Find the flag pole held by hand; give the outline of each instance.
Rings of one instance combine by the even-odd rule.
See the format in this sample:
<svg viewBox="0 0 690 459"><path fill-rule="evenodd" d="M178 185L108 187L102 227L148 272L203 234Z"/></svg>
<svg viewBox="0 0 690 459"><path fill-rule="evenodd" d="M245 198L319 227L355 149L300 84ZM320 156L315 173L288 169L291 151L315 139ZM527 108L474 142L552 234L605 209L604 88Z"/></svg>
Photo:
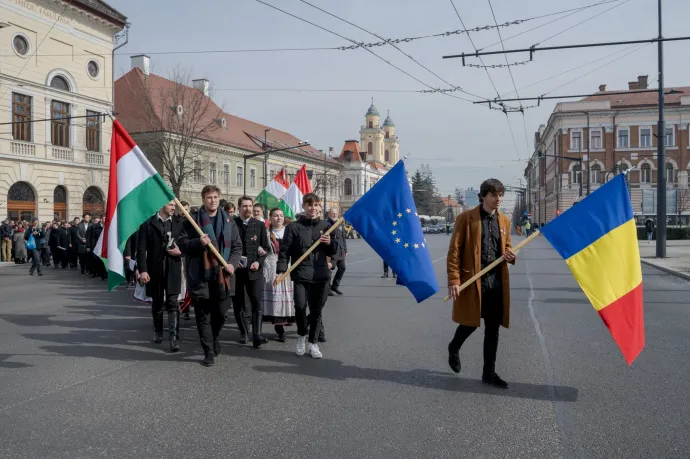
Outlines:
<svg viewBox="0 0 690 459"><path fill-rule="evenodd" d="M276 286L282 282L301 262L315 250L321 242L320 241L316 241L298 260L289 267L287 271L279 275L274 282L273 285ZM344 222L344 218L340 217L322 236L330 235L332 232Z"/></svg>
<svg viewBox="0 0 690 459"><path fill-rule="evenodd" d="M205 234L190 215L177 198L175 198L175 203L182 213L191 224L201 237ZM211 251L217 258L225 269L229 266L225 260L213 245L214 244L208 244L206 247L210 249Z"/></svg>
<svg viewBox="0 0 690 459"><path fill-rule="evenodd" d="M502 256L499 258L468 280L461 285L460 284L459 292L463 291L466 288L471 285L483 276L506 260ZM515 254L523 247L529 243L537 237L541 232L537 230L531 235L519 243L512 249ZM447 302L450 298L450 294L444 298L443 302Z"/></svg>

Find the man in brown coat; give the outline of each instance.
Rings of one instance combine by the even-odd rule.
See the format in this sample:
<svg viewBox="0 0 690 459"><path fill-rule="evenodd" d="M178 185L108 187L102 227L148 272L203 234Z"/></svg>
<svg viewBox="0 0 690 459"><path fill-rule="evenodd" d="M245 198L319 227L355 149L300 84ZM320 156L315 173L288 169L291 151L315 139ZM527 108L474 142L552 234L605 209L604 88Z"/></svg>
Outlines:
<svg viewBox="0 0 690 459"><path fill-rule="evenodd" d="M498 211L505 189L502 183L495 179L488 179L481 184L479 196L480 205L466 212L457 217L450 243L447 260L449 295L453 300L452 320L459 324L454 337L448 347L450 368L458 374L461 369L459 351L463 343L479 326L482 318L485 324L483 382L499 388L507 388L507 383L495 373L495 364L498 344L499 326L509 328L510 302L509 269L506 263L502 263L466 289L460 292L459 286L501 256L508 262L514 264L515 256L511 249L510 224L509 218Z"/></svg>

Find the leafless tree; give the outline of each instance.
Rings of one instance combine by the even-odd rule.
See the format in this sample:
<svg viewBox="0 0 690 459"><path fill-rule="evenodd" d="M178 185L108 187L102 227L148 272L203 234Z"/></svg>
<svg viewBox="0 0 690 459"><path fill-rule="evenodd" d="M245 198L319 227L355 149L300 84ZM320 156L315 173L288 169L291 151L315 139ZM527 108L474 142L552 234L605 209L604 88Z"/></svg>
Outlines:
<svg viewBox="0 0 690 459"><path fill-rule="evenodd" d="M206 96L203 91L193 87L190 70L177 67L168 78L173 84L161 84L162 79L154 75L141 77L138 81L128 80L130 87L138 102L140 109L137 113L139 127L144 133L145 151L150 160L165 180L169 182L175 195L179 196L183 184L193 181L198 182L208 181L209 177L204 177L204 143L211 140L212 132L225 128L223 118L223 110L213 102L209 91ZM141 87L132 87L138 83Z"/></svg>
<svg viewBox="0 0 690 459"><path fill-rule="evenodd" d="M327 193L329 197L339 200L341 193L341 181L339 175L329 174L326 175L322 172L313 174L311 182L312 182L312 186L313 192L321 196L326 200L327 199L325 195Z"/></svg>
<svg viewBox="0 0 690 459"><path fill-rule="evenodd" d="M677 191L677 212L679 217L686 211L690 211L690 188L687 186L681 188L679 187Z"/></svg>

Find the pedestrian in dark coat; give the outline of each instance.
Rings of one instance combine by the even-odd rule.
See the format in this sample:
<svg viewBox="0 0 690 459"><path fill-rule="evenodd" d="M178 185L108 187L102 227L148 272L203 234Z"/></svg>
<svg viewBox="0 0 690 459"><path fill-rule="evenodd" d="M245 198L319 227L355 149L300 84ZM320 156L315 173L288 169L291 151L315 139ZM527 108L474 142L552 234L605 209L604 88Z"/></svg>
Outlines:
<svg viewBox="0 0 690 459"><path fill-rule="evenodd" d="M253 199L247 196L242 196L238 201L239 216L234 217L235 223L239 231L243 246L243 261L236 272L236 291L233 297L233 306L235 318L241 334L240 343L244 344L248 342L248 328L245 313L245 291L250 300L252 312L252 332L253 347L258 349L269 341L261 335L262 317L262 304L264 281L263 264L269 250L268 235L263 220L258 220L253 214Z"/></svg>
<svg viewBox="0 0 690 459"><path fill-rule="evenodd" d="M170 350L175 353L180 349L179 342L179 310L177 298L181 291L182 262L181 251L177 245L182 231L182 225L178 217L174 215L175 207L175 201L170 201L142 225L139 230L137 252L137 264L140 275L140 279L146 286L146 295L152 298L151 308L154 326L154 343L162 343L163 325L163 308L167 311L168 319Z"/></svg>
<svg viewBox="0 0 690 459"><path fill-rule="evenodd" d="M76 236L76 247L80 269L82 274L85 274L87 270L87 265L91 264L88 260L87 232L91 226L91 214L85 213L81 222L77 225Z"/></svg>
<svg viewBox="0 0 690 459"><path fill-rule="evenodd" d="M235 271L239 265L242 254L242 245L239 233L234 221L219 206L220 189L214 185L207 185L202 190L203 207L197 210L196 223L204 233L202 237L188 221L184 223L178 245L185 255L186 286L195 307L195 316L201 345L205 355L203 365L208 366L214 365L214 357L220 354L221 350L219 336L225 320L225 313L228 311L235 286ZM213 245L228 265L225 269L208 247Z"/></svg>
<svg viewBox="0 0 690 459"><path fill-rule="evenodd" d="M60 263L60 251L58 247L59 245L59 236L60 230L58 225L54 222L50 231L48 245L50 249L52 256L54 268L57 269Z"/></svg>
<svg viewBox="0 0 690 459"><path fill-rule="evenodd" d="M91 273L91 277L95 277L99 276L103 280L107 279L107 271L105 265L98 255L96 255L94 251L102 233L104 228L100 217L95 217L92 224L89 227L87 231L87 255L86 259L88 271Z"/></svg>
<svg viewBox="0 0 690 459"><path fill-rule="evenodd" d="M58 248L60 252L60 262L63 269L66 269L68 265L70 254L71 237L70 230L70 224L66 222L62 224L62 227L58 230L59 238L59 243Z"/></svg>
<svg viewBox="0 0 690 459"><path fill-rule="evenodd" d="M24 237L27 242L32 235L34 239L34 248L31 249L32 255L32 264L29 273L31 276L36 270L39 276L42 276L42 269L41 271L42 259L41 252L39 246L40 242L45 236L45 232L37 218L33 223L33 226L26 231Z"/></svg>

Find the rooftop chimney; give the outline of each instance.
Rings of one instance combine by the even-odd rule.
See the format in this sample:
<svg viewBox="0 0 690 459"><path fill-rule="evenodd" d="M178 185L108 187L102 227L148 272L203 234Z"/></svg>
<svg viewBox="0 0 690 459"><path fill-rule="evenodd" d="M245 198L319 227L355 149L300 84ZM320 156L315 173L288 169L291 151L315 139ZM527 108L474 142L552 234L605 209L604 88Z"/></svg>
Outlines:
<svg viewBox="0 0 690 459"><path fill-rule="evenodd" d="M200 90L204 95L204 96L208 96L209 94L209 80L205 79L195 79L197 80L192 80L193 86L196 89Z"/></svg>
<svg viewBox="0 0 690 459"><path fill-rule="evenodd" d="M634 81L632 82L628 82L629 88L629 90L635 90L639 89L639 85L638 81Z"/></svg>
<svg viewBox="0 0 690 459"><path fill-rule="evenodd" d="M638 76L638 89L648 89L648 76L646 75L642 75L644 76Z"/></svg>
<svg viewBox="0 0 690 459"><path fill-rule="evenodd" d="M606 84L603 84L599 86L599 92L605 92L606 90Z"/></svg>
<svg viewBox="0 0 690 459"><path fill-rule="evenodd" d="M150 60L149 56L143 55L138 55L134 56L131 56L131 63L132 69L138 68L146 75L150 75Z"/></svg>

